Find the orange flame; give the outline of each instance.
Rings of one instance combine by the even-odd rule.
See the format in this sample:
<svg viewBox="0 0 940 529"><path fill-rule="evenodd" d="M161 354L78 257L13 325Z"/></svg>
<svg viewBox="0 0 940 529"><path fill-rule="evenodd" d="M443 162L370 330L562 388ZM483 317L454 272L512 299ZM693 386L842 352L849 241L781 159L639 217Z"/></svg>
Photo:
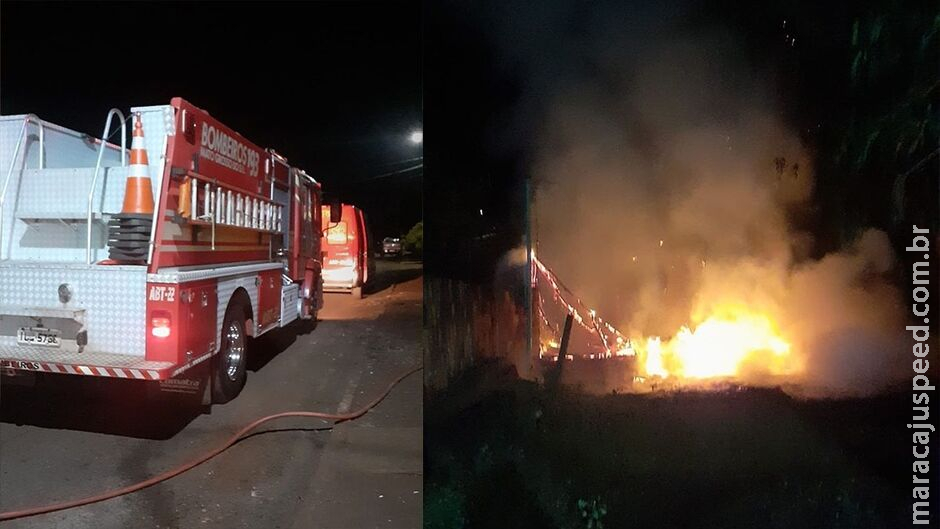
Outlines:
<svg viewBox="0 0 940 529"><path fill-rule="evenodd" d="M746 371L758 372L772 375L789 375L800 370L799 360L792 353L790 343L782 337L773 322L764 315L742 312L731 316L713 316L705 320L693 329L682 327L676 335L664 343L658 335L635 341L641 371L647 376L680 379L704 379L738 377Z"/></svg>

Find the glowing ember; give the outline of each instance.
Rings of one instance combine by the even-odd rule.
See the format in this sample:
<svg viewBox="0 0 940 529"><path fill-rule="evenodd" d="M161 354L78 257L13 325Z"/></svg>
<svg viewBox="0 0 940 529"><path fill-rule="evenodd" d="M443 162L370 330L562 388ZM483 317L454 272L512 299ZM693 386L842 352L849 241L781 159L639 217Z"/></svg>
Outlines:
<svg viewBox="0 0 940 529"><path fill-rule="evenodd" d="M789 343L780 336L769 318L759 315L746 314L733 317L710 317L692 330L684 326L670 341L664 342L658 337L651 337L636 343L645 344L639 348L640 361L647 376L701 379L738 376L746 368L772 375L792 374L798 368Z"/></svg>
<svg viewBox="0 0 940 529"><path fill-rule="evenodd" d="M620 344L622 347L615 352L614 354L619 357L622 356L635 356L636 353L631 344L625 344L627 345ZM618 342L621 342L622 340L618 338Z"/></svg>

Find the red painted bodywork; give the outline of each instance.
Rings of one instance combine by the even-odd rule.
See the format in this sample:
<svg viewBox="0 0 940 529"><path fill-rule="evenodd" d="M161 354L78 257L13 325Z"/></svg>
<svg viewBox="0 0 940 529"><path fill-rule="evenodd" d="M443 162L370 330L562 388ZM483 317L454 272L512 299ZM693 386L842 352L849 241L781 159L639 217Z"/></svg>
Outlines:
<svg viewBox="0 0 940 529"><path fill-rule="evenodd" d="M152 255L148 267L149 274L159 274L171 267L189 266L188 272L212 272L189 277L213 277L181 283L148 282L146 286L145 360L172 363L157 369L120 366L90 366L5 359L0 367L60 373L156 380L171 378L215 354L219 343L219 317L231 299L218 299L218 282L246 272L233 270L228 266L267 263L275 267L255 274L257 307L252 307L250 333L267 331L280 321L284 272L299 286L302 303L301 317L310 317L322 301L321 209L322 186L272 150L262 149L179 96L170 100L176 132L166 136L166 161L163 175L150 174L161 181ZM289 235L278 233L279 229L214 225L180 209L180 184L197 180L257 201L281 205L282 227L290 228ZM155 316L169 325L158 327L169 332L159 335L152 331ZM95 265L117 265L123 263L106 258ZM159 126L144 135L166 133ZM199 201L200 191L197 187L190 196Z"/></svg>
<svg viewBox="0 0 940 529"><path fill-rule="evenodd" d="M256 320L261 328L265 328L278 321L280 314L280 306L282 282L281 277L281 270L272 270L259 273L260 281L258 288L258 308L259 314L256 315Z"/></svg>
<svg viewBox="0 0 940 529"><path fill-rule="evenodd" d="M246 195L262 199L272 199L272 189L286 190L292 178L294 184L290 206L284 213L291 225L293 240L289 241L288 275L295 280L304 280L307 270L319 270L319 206L322 201L322 191L319 184L288 164L287 159L270 150L260 148L197 107L180 98L173 98L171 102L175 115L177 133L168 137L167 155L169 162L166 166L159 210L166 213L157 226L156 239L161 242L155 248L149 271L153 273L162 267L272 260L272 234L246 228L216 226L216 250L206 252L208 226L189 226L175 223L183 174L193 172L212 179L219 184ZM236 157L225 157L210 147L221 144L219 138L225 138L223 151Z"/></svg>
<svg viewBox="0 0 940 529"><path fill-rule="evenodd" d="M346 274L355 274L355 278L345 288L362 287L369 279L370 275L374 270L373 258L369 250L371 243L364 213L360 208L350 204L342 204L342 220L337 224L330 223L330 205L323 205L321 213L322 217L321 224L324 232L323 243L323 258L325 277L336 271L342 271ZM345 240L339 240L339 234L345 230Z"/></svg>
<svg viewBox="0 0 940 529"><path fill-rule="evenodd" d="M162 267L225 263L244 261L261 261L270 259L270 235L245 228L225 227L217 230L216 250L209 252L194 247L204 245L209 227L176 228L167 224L172 223L178 207L179 189L182 179L174 176L189 171L212 178L220 184L242 193L261 198L270 196L270 171L272 154L252 143L202 110L181 98L172 98L170 105L174 108L177 134L168 137L167 158L159 209L166 214L157 225L156 239L162 243L155 246L149 272L154 272ZM182 234L167 236L171 229L182 230Z"/></svg>
<svg viewBox="0 0 940 529"><path fill-rule="evenodd" d="M208 113L178 97L171 100L171 106L175 109L177 116L177 134L172 137L173 150L169 158L172 166L185 168L201 174L210 175L222 182L243 190L263 195L263 184L267 179L265 172L265 160L270 156L267 152L217 120ZM183 112L186 113L187 120L183 123ZM193 125L192 134L188 132Z"/></svg>
<svg viewBox="0 0 940 529"><path fill-rule="evenodd" d="M215 335L217 327L216 280L205 280L178 284L147 283L147 340L146 359L152 361L167 361L182 364L213 351L218 339ZM170 336L163 338L154 336L151 331L151 323L153 316L165 314L170 316Z"/></svg>
<svg viewBox="0 0 940 529"><path fill-rule="evenodd" d="M272 152L266 168L270 167L270 171L271 177L277 185L285 189L289 186L290 172L290 168L286 159Z"/></svg>
<svg viewBox="0 0 940 529"><path fill-rule="evenodd" d="M301 285L305 314L309 314L318 292L321 263L319 219L322 190L318 183L290 165L287 159L272 150L259 147L218 121L207 112L178 97L172 99L170 105L174 109L176 133L167 137L167 158L158 208L164 214L156 226L156 244L148 272L157 273L161 268L172 267L286 261L287 274ZM173 285L148 284L147 327L147 359L184 364L217 346L217 308L230 300L215 300L217 279ZM291 227L290 241L283 241L283 236L248 228L216 225L216 246L213 251L209 237L211 227L187 222L177 216L181 183L187 173L196 173L241 194L261 199L272 199L276 191L283 193L293 184L289 206L283 209L284 223ZM278 321L281 309L282 269L258 273L258 313L252 316L260 329L267 329ZM166 338L155 338L150 331L152 311L166 311L173 320L172 334ZM154 285L176 288L175 302L164 299L151 301L149 295ZM197 300L188 305L179 296L191 293ZM206 308L201 305L204 292L210 297ZM276 250L286 248L286 255L276 255Z"/></svg>
<svg viewBox="0 0 940 529"><path fill-rule="evenodd" d="M303 280L306 270L319 269L320 265L320 231L316 228L320 225L319 213L322 197L319 184L314 185L296 172L291 217L292 224L291 259L289 265L289 275L296 280Z"/></svg>

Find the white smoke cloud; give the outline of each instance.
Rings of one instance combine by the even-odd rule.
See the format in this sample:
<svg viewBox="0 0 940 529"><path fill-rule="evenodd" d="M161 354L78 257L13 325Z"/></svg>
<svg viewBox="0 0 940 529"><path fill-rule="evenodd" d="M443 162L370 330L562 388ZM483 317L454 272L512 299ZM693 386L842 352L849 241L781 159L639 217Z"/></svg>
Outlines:
<svg viewBox="0 0 940 529"><path fill-rule="evenodd" d="M565 84L550 100L533 173L537 186L535 209L539 255L578 294L627 334L672 336L683 325L695 325L722 305L742 304L775 320L806 368L796 381L806 395L863 394L878 391L896 379L903 320L899 294L886 277L895 263L886 234L875 230L866 231L850 248L813 260L813 236L794 228L793 217L812 208L813 157L775 109L774 93L763 77L737 59L735 44L724 37L697 37L693 39L662 41L642 60L629 64L613 59L597 64L598 78ZM748 382L762 383L765 376L758 370L743 374ZM605 47L599 57L618 55Z"/></svg>

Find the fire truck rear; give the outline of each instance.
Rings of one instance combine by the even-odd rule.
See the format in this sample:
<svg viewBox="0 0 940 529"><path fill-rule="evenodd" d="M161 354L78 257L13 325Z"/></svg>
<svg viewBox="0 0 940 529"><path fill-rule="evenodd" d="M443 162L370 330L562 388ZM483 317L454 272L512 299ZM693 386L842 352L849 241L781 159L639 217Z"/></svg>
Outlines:
<svg viewBox="0 0 940 529"><path fill-rule="evenodd" d="M369 249L372 242L371 230L365 214L362 209L350 204L341 204L339 208L334 204L322 207L322 228L325 235L325 243L323 248L324 264L323 270L324 292L349 292L356 298L361 298L364 287L375 274L375 260ZM345 220L336 221L331 218L333 208L341 210L340 218Z"/></svg>
<svg viewBox="0 0 940 529"><path fill-rule="evenodd" d="M313 319L322 305L320 184L272 150L258 147L184 99L174 97L169 105L134 107L128 120L117 108L109 112L101 140L25 115L0 117L0 166L5 172L0 190L0 365L7 375L27 371L159 381L167 390L199 369L203 398L223 403L237 395L246 381L247 341L298 319ZM122 146L106 141L113 127L121 127ZM124 143L126 125L133 127L130 150Z"/></svg>

